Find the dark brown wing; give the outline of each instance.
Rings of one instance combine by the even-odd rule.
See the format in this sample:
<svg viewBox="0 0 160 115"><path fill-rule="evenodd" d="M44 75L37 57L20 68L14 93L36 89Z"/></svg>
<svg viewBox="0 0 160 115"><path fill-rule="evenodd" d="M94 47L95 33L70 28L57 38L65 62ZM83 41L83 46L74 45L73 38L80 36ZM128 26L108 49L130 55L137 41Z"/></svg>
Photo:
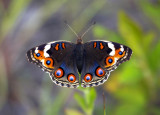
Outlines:
<svg viewBox="0 0 160 115"><path fill-rule="evenodd" d="M67 87L75 87L79 86L79 78L75 60L74 55L75 44L65 41L54 41L56 42L52 42L38 46L34 48L33 48L27 52L27 57L30 62L36 64L44 70L44 71L49 72L50 76L54 83L55 83L60 86Z"/></svg>
<svg viewBox="0 0 160 115"><path fill-rule="evenodd" d="M81 76L81 86L83 87L87 87L96 86L104 83L107 79L110 74L110 72L117 68L118 65L129 59L132 53L132 50L128 47L114 42L106 41L91 41L84 44L84 62L82 71Z"/></svg>

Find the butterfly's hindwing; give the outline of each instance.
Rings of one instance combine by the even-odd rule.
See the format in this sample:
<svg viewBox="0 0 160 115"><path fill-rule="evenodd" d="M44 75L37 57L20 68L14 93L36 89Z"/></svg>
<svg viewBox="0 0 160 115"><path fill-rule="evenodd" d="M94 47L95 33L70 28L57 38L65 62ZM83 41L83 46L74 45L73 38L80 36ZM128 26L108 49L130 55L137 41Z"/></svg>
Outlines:
<svg viewBox="0 0 160 115"><path fill-rule="evenodd" d="M91 41L84 44L84 63L81 76L82 80L82 82L81 86L84 87L88 87L102 84L103 83L106 81L111 71L112 71L117 68L117 66L125 61L129 60L130 57L132 53L132 50L128 47L114 42L106 41ZM92 80L88 81L85 80L87 74L88 75L91 74L92 76ZM89 77L88 78L89 80Z"/></svg>
<svg viewBox="0 0 160 115"><path fill-rule="evenodd" d="M75 55L71 52L67 52L69 53L65 56L64 57L62 62L60 66L56 67L54 71L50 73L50 76L54 83L55 83L60 86L66 87L75 88L79 86L79 78L78 71L76 67L76 62L74 56ZM58 74L61 74L62 73L63 73L62 77L61 75L58 76Z"/></svg>
<svg viewBox="0 0 160 115"><path fill-rule="evenodd" d="M104 71L104 69L100 67L100 66L97 62L92 60L92 57L88 57L86 54L87 58L85 58L85 60L82 71L81 78L81 86L84 87L90 87L97 86L104 83L108 78L110 74L110 72L108 71ZM88 62L89 60L89 64Z"/></svg>

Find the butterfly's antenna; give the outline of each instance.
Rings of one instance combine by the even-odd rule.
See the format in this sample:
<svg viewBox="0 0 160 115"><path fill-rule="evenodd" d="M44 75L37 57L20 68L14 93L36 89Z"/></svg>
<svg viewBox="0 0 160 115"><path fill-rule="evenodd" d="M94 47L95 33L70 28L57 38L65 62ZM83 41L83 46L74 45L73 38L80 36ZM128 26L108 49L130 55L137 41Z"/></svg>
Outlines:
<svg viewBox="0 0 160 115"><path fill-rule="evenodd" d="M95 20L92 25L82 34L81 38L83 38L86 33L92 28L94 28L92 27L96 24Z"/></svg>
<svg viewBox="0 0 160 115"><path fill-rule="evenodd" d="M70 29L77 37L78 38L79 38L78 34L73 30L67 22L68 21L64 21L64 22Z"/></svg>

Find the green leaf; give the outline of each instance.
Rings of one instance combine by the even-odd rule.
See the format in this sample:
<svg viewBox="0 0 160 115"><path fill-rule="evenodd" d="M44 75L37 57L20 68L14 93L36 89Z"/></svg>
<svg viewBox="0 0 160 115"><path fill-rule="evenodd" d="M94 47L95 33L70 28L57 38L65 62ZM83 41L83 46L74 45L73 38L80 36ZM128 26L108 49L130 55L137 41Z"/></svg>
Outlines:
<svg viewBox="0 0 160 115"><path fill-rule="evenodd" d="M96 98L96 92L94 88L91 88L89 92L86 94L86 100L87 98L86 102L88 99L88 107L92 109L94 108L94 102Z"/></svg>
<svg viewBox="0 0 160 115"><path fill-rule="evenodd" d="M78 88L79 90L83 92L84 95L83 96L78 93L75 93L74 97L77 102L82 109L85 113L87 115L92 115L92 114L94 107L94 102L96 98L96 92L94 88Z"/></svg>
<svg viewBox="0 0 160 115"><path fill-rule="evenodd" d="M84 97L79 94L80 93L75 93L74 96L74 97L78 104L82 109L84 111L86 111L87 107L85 103L85 98L82 98Z"/></svg>

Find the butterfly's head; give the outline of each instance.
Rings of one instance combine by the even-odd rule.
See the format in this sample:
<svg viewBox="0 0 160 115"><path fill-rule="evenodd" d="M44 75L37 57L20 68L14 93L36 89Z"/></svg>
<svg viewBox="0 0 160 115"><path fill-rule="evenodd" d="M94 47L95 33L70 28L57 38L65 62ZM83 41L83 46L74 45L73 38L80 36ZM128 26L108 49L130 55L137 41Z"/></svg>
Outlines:
<svg viewBox="0 0 160 115"><path fill-rule="evenodd" d="M77 40L77 44L82 44L83 42L82 38L83 38L86 33L97 23L95 22L93 22L93 24L80 36L73 30L67 22L68 21L64 21L64 22L70 29L77 37L78 39Z"/></svg>
<svg viewBox="0 0 160 115"><path fill-rule="evenodd" d="M77 42L77 44L82 44L83 42L82 38L80 37L78 37Z"/></svg>

